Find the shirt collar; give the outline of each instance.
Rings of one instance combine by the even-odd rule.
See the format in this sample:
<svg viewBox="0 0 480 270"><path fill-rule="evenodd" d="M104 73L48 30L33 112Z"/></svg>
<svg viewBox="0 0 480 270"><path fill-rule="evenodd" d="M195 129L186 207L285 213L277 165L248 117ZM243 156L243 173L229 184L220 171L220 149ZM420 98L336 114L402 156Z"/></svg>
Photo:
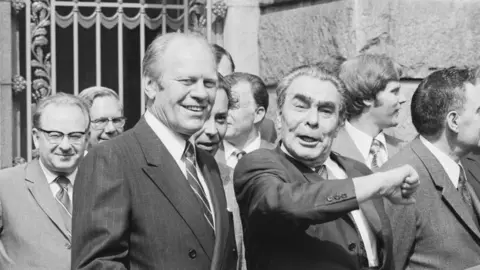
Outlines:
<svg viewBox="0 0 480 270"><path fill-rule="evenodd" d="M249 153L254 151L260 148L261 144L261 137L260 133L258 133L256 138L247 145L244 147L243 151L245 151L245 153ZM226 140L224 140L224 147L225 157L228 158L236 151L239 151L239 149L238 149Z"/></svg>
<svg viewBox="0 0 480 270"><path fill-rule="evenodd" d="M179 134L174 132L170 129L162 122L155 117L152 113L147 110L144 115L146 121L148 125L152 128L154 132L157 136L162 142L175 160L181 160L183 154L186 146L186 140L182 138Z"/></svg>
<svg viewBox="0 0 480 270"><path fill-rule="evenodd" d="M460 174L460 169L459 165L461 164L455 162L454 160L439 149L422 136L419 137L422 142L427 148L434 156L439 162L447 174L449 178L455 187L456 189L458 186L458 182Z"/></svg>
<svg viewBox="0 0 480 270"><path fill-rule="evenodd" d="M48 185L49 184L53 183L58 176L58 175L52 172L46 168L40 158L39 159L39 163L42 170L47 180ZM64 176L67 177L72 185L73 187L78 168L76 168L71 174Z"/></svg>
<svg viewBox="0 0 480 270"><path fill-rule="evenodd" d="M363 157L367 160L369 155L371 146L374 138L373 137L360 130L352 125L349 121L345 121L345 128L347 132L350 136L359 150ZM384 147L384 149L387 153L385 134L381 131L375 138L376 139L382 143Z"/></svg>

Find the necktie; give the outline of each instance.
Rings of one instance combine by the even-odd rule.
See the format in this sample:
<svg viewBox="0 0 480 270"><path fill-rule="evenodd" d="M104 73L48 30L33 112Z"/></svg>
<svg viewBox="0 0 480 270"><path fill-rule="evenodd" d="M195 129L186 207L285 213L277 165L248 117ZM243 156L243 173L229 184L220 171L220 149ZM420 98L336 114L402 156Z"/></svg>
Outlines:
<svg viewBox="0 0 480 270"><path fill-rule="evenodd" d="M58 185L59 185L60 189L57 193L55 197L56 197L57 204L59 205L61 215L66 227L69 232L71 232L72 205L71 200L68 194L68 185L70 181L67 177L63 176L58 176L55 180Z"/></svg>
<svg viewBox="0 0 480 270"><path fill-rule="evenodd" d="M472 202L472 198L471 195L468 190L467 186L467 182L463 168L461 165L459 165L460 169L460 173L458 185L457 189L460 193L463 201L464 201L467 206L474 220L476 224L478 220L478 214L475 210Z"/></svg>
<svg viewBox="0 0 480 270"><path fill-rule="evenodd" d="M196 169L195 154L193 146L188 140L186 146L182 159L185 162L187 174L187 180L189 184L196 196L204 213L204 216L212 229L214 229L213 214L207 199L206 194L201 184L200 184Z"/></svg>
<svg viewBox="0 0 480 270"><path fill-rule="evenodd" d="M326 167L327 166L323 164L315 168L315 172L323 178L321 179L328 180L328 171Z"/></svg>
<svg viewBox="0 0 480 270"><path fill-rule="evenodd" d="M382 164L381 165L382 161L380 159L380 152L382 149L383 145L379 140L375 139L373 139L369 154L370 154L372 158L371 163L371 170L374 171L378 170Z"/></svg>

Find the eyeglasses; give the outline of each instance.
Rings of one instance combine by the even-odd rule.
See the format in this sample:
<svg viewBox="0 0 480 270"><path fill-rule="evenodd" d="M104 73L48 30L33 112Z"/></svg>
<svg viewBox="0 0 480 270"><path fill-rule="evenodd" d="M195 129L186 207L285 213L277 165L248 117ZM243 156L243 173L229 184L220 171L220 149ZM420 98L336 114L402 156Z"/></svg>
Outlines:
<svg viewBox="0 0 480 270"><path fill-rule="evenodd" d="M65 136L66 135L70 144L77 144L81 142L85 137L86 132L73 132L66 134L59 131L52 131L46 130L39 128L35 128L43 133L47 136L45 136L50 143L55 144L60 144L63 140Z"/></svg>
<svg viewBox="0 0 480 270"><path fill-rule="evenodd" d="M96 130L104 129L110 121L111 121L114 127L117 128L121 128L125 125L126 119L126 117L111 117L105 118L107 117L103 117L91 121L91 125L93 129L98 129Z"/></svg>

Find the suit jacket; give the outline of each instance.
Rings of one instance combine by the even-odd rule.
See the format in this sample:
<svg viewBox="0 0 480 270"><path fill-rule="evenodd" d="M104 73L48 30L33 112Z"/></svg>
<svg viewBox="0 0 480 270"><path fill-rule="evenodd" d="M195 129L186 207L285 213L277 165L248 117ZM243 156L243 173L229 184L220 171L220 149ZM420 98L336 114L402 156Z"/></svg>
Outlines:
<svg viewBox="0 0 480 270"><path fill-rule="evenodd" d="M394 235L394 261L397 269L463 269L480 264L480 234L477 223L470 214L459 193L452 183L448 176L439 162L418 137L396 155L389 160L381 169L385 170L405 164L413 166L419 174L420 186L415 194L416 204L405 206L386 204ZM475 207L480 210L480 202L469 185Z"/></svg>
<svg viewBox="0 0 480 270"><path fill-rule="evenodd" d="M277 132L276 130L274 121L268 118L265 118L261 124L260 126L260 130L261 138L266 141L271 143L275 144L277 140Z"/></svg>
<svg viewBox="0 0 480 270"><path fill-rule="evenodd" d="M225 195L217 166L213 158L201 149L197 149L197 161L209 189L215 215L215 235L204 217L198 201L178 165L161 141L142 117L135 127L112 140L101 144L91 149L80 166L74 193L72 269L210 269L215 270L234 269L236 262L236 252L232 216L226 209Z"/></svg>
<svg viewBox="0 0 480 270"><path fill-rule="evenodd" d="M349 134L345 128L346 127L342 127L339 131L336 138L334 140L332 146L332 150L338 153L343 156L356 160L362 163L365 163L365 159L361 152L358 149L354 141ZM394 137L387 134L384 134L387 145L386 146L389 158L393 156L404 146L405 142L399 139Z"/></svg>
<svg viewBox="0 0 480 270"><path fill-rule="evenodd" d="M215 155L215 160L216 160L218 164L225 164L226 166L225 149L223 143L223 141L220 145L220 146ZM262 138L261 141L260 148L258 149L275 149L275 144L272 143ZM233 170L227 170L231 172L230 176L233 177ZM220 169L222 169L222 166L220 166ZM229 168L228 165L227 168Z"/></svg>
<svg viewBox="0 0 480 270"><path fill-rule="evenodd" d="M11 269L23 270L28 269L40 269L65 270L70 269L70 257L71 237L64 224L57 204L38 161L34 160L29 163L0 171L0 269L4 270Z"/></svg>
<svg viewBox="0 0 480 270"><path fill-rule="evenodd" d="M464 158L463 158L461 162L464 167L467 177L467 181L469 182L477 196L478 197L480 198L480 155L471 153Z"/></svg>
<svg viewBox="0 0 480 270"><path fill-rule="evenodd" d="M246 155L240 160L235 169L234 177L235 188L243 222L247 262L249 270L281 270L360 269L360 257L361 239L354 223L348 214L359 207L351 179L326 181L309 168L284 153L279 147L274 150L261 149ZM382 200L376 199L360 205L378 240L381 269L391 270L391 232L389 222L385 212ZM351 178L372 173L365 165L347 158L332 154L331 158L339 164Z"/></svg>

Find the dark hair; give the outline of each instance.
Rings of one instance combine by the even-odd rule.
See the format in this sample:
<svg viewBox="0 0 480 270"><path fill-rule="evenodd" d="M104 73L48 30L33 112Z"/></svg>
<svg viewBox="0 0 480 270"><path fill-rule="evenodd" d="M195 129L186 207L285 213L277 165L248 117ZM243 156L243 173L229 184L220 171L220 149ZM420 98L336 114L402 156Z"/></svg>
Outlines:
<svg viewBox="0 0 480 270"><path fill-rule="evenodd" d="M465 83L476 84L476 72L473 70L451 67L451 68L439 70L432 73L421 82L413 94L411 105L411 114L413 124L420 135L438 137L445 127L444 122L448 113L453 110L461 110L465 102Z"/></svg>
<svg viewBox="0 0 480 270"><path fill-rule="evenodd" d="M361 114L367 105L363 101L370 100L376 100L377 94L385 89L388 83L394 81L400 81L401 73L401 68L390 58L384 55L365 54L346 61L341 66L339 76L345 85L348 94L347 98L347 108L348 118L354 117Z"/></svg>
<svg viewBox="0 0 480 270"><path fill-rule="evenodd" d="M338 77L340 72L340 68L342 64L343 63L347 60L345 57L338 55L334 56L328 56L324 57L321 61L317 62L315 65L323 69L329 73Z"/></svg>
<svg viewBox="0 0 480 270"><path fill-rule="evenodd" d="M230 62L231 64L232 70L234 73L235 69L235 65L232 57L230 53L222 47L216 44L212 44L212 46L215 56L217 65L219 64L222 58L222 57L226 56Z"/></svg>
<svg viewBox="0 0 480 270"><path fill-rule="evenodd" d="M220 89L225 91L227 96L228 102L228 107L229 109L233 106L234 102L233 98L231 94L231 88L230 84L226 81L224 76L217 72L218 80L218 84L217 91L220 90Z"/></svg>
<svg viewBox="0 0 480 270"><path fill-rule="evenodd" d="M246 82L250 84L255 102L258 107L264 107L265 111L267 111L269 103L269 95L265 84L261 78L255 75L247 73L239 72L235 72L225 77L225 79L230 85L232 87L241 82Z"/></svg>
<svg viewBox="0 0 480 270"><path fill-rule="evenodd" d="M83 99L79 97L61 92L57 93L57 94L49 96L43 99L39 102L35 111L33 115L33 128L41 128L41 123L40 119L43 112L48 106L53 105L65 105L76 106L81 110L85 117L87 121L87 125L86 130L88 130L90 125L89 107Z"/></svg>
<svg viewBox="0 0 480 270"><path fill-rule="evenodd" d="M286 91L297 78L304 76L320 80L321 81L327 81L332 83L337 89L340 94L341 101L339 108L340 123L343 123L346 115L346 97L345 99L346 93L345 87L340 79L318 64L313 65L305 65L297 67L292 70L284 77L280 81L276 89L277 97L277 108L281 109L285 103Z"/></svg>

